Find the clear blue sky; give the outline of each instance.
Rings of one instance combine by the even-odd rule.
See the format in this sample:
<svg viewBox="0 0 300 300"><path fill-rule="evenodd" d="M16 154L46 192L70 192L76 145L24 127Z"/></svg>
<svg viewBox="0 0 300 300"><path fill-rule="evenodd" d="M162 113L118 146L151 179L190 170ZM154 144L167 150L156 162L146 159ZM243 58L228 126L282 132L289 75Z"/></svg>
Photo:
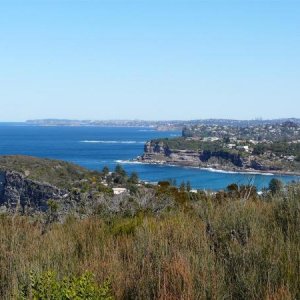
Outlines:
<svg viewBox="0 0 300 300"><path fill-rule="evenodd" d="M0 121L20 121L33 118L118 119L176 119L225 118L250 119L255 118L300 117L300 1L284 0L280 1L230 0L217 1L163 0L93 0L47 0L0 0Z"/></svg>

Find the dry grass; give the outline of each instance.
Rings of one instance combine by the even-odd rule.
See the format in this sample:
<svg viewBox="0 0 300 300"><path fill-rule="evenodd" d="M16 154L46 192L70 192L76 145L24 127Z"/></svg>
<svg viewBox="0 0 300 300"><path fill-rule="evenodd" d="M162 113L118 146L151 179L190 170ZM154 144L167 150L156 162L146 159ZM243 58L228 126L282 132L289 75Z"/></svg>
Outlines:
<svg viewBox="0 0 300 300"><path fill-rule="evenodd" d="M268 202L257 200L239 201L227 200L221 203L216 203L209 199L195 202L192 210L173 211L160 216L140 215L133 218L118 218L105 220L95 217L84 220L70 219L63 224L54 224L51 229L44 234L40 223L24 217L0 217L0 299L13 299L21 286L28 284L30 271L39 272L47 270L54 270L61 276L73 274L78 275L88 271L94 273L99 283L110 278L115 299L277 299L300 299L300 203L299 194L292 193L287 199L275 198Z"/></svg>

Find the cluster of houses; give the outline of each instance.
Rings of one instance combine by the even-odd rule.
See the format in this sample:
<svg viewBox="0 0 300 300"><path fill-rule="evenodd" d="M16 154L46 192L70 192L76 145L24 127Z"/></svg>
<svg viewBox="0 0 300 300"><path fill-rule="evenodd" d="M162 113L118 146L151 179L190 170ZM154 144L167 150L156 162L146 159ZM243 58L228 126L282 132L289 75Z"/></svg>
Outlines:
<svg viewBox="0 0 300 300"><path fill-rule="evenodd" d="M291 141L300 140L300 125L289 121L287 122L272 124L241 126L217 125L208 125L200 124L189 127L183 128L183 137L189 137L200 138L204 141L215 141L219 139L230 138L236 138L242 140L252 140L253 143L258 142L278 141L283 139L287 141Z"/></svg>

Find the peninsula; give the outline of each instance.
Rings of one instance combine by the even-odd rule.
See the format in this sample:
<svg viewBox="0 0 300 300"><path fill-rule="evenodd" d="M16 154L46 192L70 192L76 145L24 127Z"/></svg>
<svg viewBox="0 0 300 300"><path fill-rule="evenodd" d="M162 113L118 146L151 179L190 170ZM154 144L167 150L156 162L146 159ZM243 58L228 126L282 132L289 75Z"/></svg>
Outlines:
<svg viewBox="0 0 300 300"><path fill-rule="evenodd" d="M266 123L261 123L246 125L225 125L218 123L207 124L203 123L183 127L182 137L159 139L155 139L147 142L144 147L144 154L138 157L137 161L145 163L177 165L189 167L210 168L228 171L245 172L267 172L287 174L300 174L300 127L299 123L291 121L282 121L284 122Z"/></svg>
<svg viewBox="0 0 300 300"><path fill-rule="evenodd" d="M97 120L55 119L39 119L27 120L26 123L28 125L41 126L88 126L111 127L142 127L149 128L160 131L181 130L185 127L190 128L196 128L200 124L210 127L211 126L220 126L243 127L252 126L269 125L287 122L292 122L300 125L300 118L282 118L280 119L265 120L261 119L246 120L224 119L209 119L187 120L141 120L137 119L133 120L123 120L119 119L113 120Z"/></svg>

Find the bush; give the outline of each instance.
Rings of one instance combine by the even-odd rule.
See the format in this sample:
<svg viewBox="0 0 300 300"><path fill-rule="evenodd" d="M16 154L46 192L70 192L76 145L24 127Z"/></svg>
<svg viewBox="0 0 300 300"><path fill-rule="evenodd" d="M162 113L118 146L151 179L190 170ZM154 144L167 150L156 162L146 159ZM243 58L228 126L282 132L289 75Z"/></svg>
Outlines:
<svg viewBox="0 0 300 300"><path fill-rule="evenodd" d="M92 273L86 273L81 276L77 277L65 277L60 282L56 273L52 271L50 271L40 274L30 274L30 286L21 290L19 298L22 299L59 300L70 299L111 300L114 298L111 295L111 290L109 281L105 281L102 286L98 286L93 277Z"/></svg>
<svg viewBox="0 0 300 300"><path fill-rule="evenodd" d="M281 180L274 178L270 181L269 185L269 189L272 194L273 195L278 193L282 190L283 186L283 184Z"/></svg>

